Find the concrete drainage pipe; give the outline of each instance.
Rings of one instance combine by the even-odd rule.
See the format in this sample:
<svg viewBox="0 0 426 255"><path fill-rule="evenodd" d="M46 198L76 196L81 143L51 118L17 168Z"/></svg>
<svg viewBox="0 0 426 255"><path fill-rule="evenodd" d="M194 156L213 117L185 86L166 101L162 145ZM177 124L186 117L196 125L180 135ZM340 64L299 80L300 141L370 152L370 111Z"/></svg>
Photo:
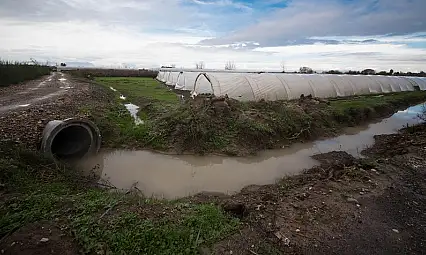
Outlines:
<svg viewBox="0 0 426 255"><path fill-rule="evenodd" d="M42 134L41 151L45 156L60 160L75 160L80 159L88 155L95 154L98 152L101 142L101 138L99 130L95 124L91 121L74 119L70 118L62 121L60 120L54 120L49 122L46 126Z"/></svg>

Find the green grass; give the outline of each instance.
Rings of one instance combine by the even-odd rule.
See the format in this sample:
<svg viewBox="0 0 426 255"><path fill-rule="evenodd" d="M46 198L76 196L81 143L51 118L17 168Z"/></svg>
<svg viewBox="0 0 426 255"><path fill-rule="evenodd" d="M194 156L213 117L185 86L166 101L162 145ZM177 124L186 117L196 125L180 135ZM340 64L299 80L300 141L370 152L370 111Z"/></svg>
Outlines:
<svg viewBox="0 0 426 255"><path fill-rule="evenodd" d="M107 96L111 102L107 107L99 109L95 107L85 106L81 107L80 111L92 118L101 130L103 141L103 146L110 148L151 148L161 150L167 150L169 145L162 139L162 135L154 126L157 118L179 106L179 102L176 95L161 84L151 78L96 78L97 83ZM123 105L130 102L139 106L138 116L144 121L144 125L135 125L134 120ZM126 100L122 100L118 97L122 94L126 96ZM110 87L116 88L117 92L112 91Z"/></svg>
<svg viewBox="0 0 426 255"><path fill-rule="evenodd" d="M330 101L331 105L334 109L339 111L343 111L350 108L366 108L368 107L373 108L380 107L386 105L397 105L402 104L408 102L406 101L420 102L424 100L424 96L426 92L422 91L413 91L415 92L410 92L394 93L386 94L382 96L374 95L369 95L361 96L354 98L349 98L338 100Z"/></svg>
<svg viewBox="0 0 426 255"><path fill-rule="evenodd" d="M68 169L59 167L35 154L25 152L13 147L0 149L5 157L0 160L0 182L6 185L6 195L2 195L0 202L0 237L10 233L27 224L40 221L55 222L60 222L68 227L68 234L72 235L85 253L120 254L196 254L201 245L210 245L229 234L233 233L238 228L238 221L225 214L219 207L209 204L195 204L178 201L163 201L148 199L134 195L115 192L92 187L82 184L86 180L75 175Z"/></svg>
<svg viewBox="0 0 426 255"><path fill-rule="evenodd" d="M44 75L47 75L51 72L50 67L46 66L34 65L25 64L25 63L2 61L0 58L0 87L3 87L38 78Z"/></svg>
<svg viewBox="0 0 426 255"><path fill-rule="evenodd" d="M127 100L136 104L137 102L141 101L141 98L148 99L159 102L169 104L176 104L179 102L176 94L169 90L162 84L156 80L151 78L127 77L101 77L94 80L105 86L114 88L122 94L127 97Z"/></svg>

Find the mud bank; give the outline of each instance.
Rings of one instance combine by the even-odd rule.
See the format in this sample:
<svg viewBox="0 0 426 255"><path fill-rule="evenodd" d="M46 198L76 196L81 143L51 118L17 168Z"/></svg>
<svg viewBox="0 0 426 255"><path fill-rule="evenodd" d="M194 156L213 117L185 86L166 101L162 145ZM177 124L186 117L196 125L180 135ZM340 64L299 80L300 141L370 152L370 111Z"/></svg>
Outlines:
<svg viewBox="0 0 426 255"><path fill-rule="evenodd" d="M94 157L78 163L79 167L90 173L94 174L100 178L100 182L107 182L111 185L124 190L136 187L142 191L146 196L153 196L159 198L174 199L191 195L201 192L219 192L227 194L233 194L240 191L244 187L250 185L262 185L271 184L285 176L297 174L306 169L319 165L319 162L313 159L313 155L335 151L344 151L356 157L361 156L361 151L374 144L374 135L395 133L402 127L419 123L418 115L423 111L423 105L418 105L396 113L390 117L357 127L347 128L342 135L334 138L303 143L298 143L282 149L263 151L254 156L244 158L219 156L167 155L144 151L105 151Z"/></svg>

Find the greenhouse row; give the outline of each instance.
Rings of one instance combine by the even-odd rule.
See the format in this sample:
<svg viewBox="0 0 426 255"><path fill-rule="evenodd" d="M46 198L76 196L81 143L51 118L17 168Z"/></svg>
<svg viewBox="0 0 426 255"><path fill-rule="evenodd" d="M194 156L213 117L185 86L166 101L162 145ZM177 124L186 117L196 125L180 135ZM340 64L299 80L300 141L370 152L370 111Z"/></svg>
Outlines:
<svg viewBox="0 0 426 255"><path fill-rule="evenodd" d="M203 94L208 93L217 96L227 95L238 100L247 101L264 99L267 100L288 100L300 98L301 95L310 95L321 98L341 97L359 95L420 90L426 90L426 78L422 77L373 76L359 75L306 74L264 73L232 73L228 72L224 73L214 72L176 72L160 71L157 77L158 80L178 90L187 90L197 94Z"/></svg>

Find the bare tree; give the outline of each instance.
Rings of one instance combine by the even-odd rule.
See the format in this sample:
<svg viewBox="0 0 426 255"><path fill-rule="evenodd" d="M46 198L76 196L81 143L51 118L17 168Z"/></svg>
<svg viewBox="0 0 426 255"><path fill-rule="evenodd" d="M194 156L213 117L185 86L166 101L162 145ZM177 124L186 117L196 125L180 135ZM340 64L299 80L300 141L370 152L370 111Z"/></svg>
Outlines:
<svg viewBox="0 0 426 255"><path fill-rule="evenodd" d="M285 73L285 62L283 61L281 61L280 65L282 69L282 72Z"/></svg>
<svg viewBox="0 0 426 255"><path fill-rule="evenodd" d="M233 61L227 61L225 64L225 70L235 70L236 68L235 62Z"/></svg>
<svg viewBox="0 0 426 255"><path fill-rule="evenodd" d="M205 69L205 63L202 61L195 63L196 69Z"/></svg>

